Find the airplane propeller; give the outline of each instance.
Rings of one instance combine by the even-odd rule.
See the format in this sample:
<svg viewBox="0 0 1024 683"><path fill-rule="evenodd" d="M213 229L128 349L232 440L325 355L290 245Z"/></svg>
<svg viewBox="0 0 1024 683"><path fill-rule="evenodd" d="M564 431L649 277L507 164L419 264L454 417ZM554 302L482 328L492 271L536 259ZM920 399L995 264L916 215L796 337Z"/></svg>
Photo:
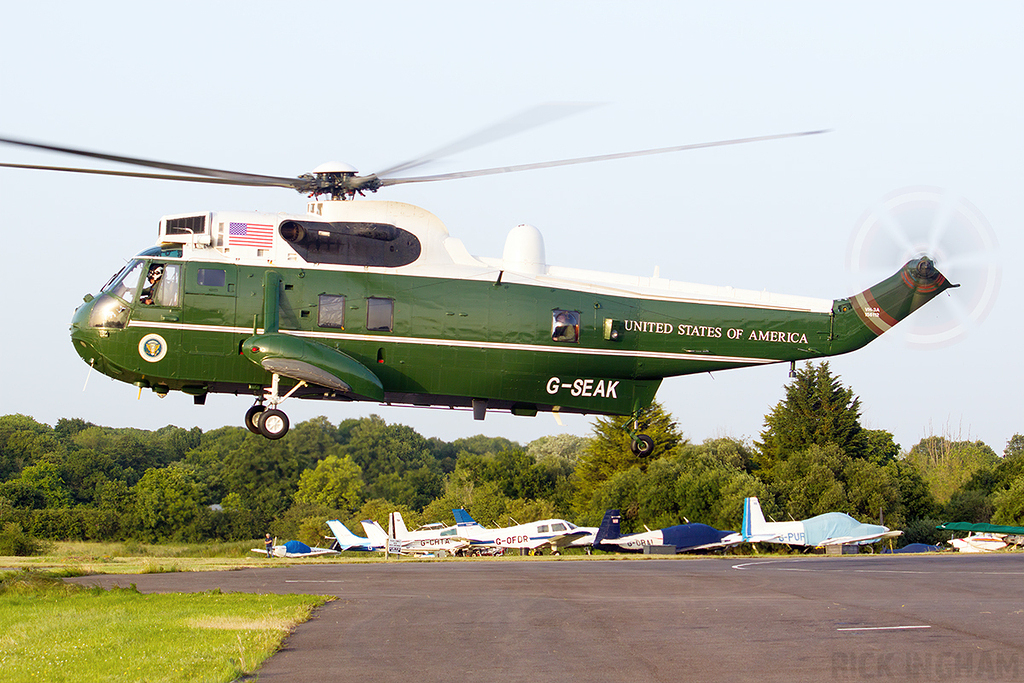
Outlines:
<svg viewBox="0 0 1024 683"><path fill-rule="evenodd" d="M341 164L342 170L335 170L326 165L312 172L295 177L270 176L124 156L11 138L0 137L1 143L174 172L166 174L12 163L0 163L0 167L107 175L258 187L279 187L290 188L311 196L327 195L337 199L344 199L392 185L441 181L635 157L820 134L829 131L819 130L761 136L675 146L449 173L409 177L396 176L440 159L559 119L595 106L591 104L553 103L532 108L503 121L413 159L367 175L358 175L356 171Z"/></svg>
<svg viewBox="0 0 1024 683"><path fill-rule="evenodd" d="M917 313L906 322L905 339L912 346L948 345L959 341L983 321L995 303L1001 280L1001 271L996 236L982 214L967 200L937 188L913 187L896 191L884 197L878 205L864 214L852 234L847 252L847 269L856 278L855 287L866 287L892 271L893 266L927 254L951 281L962 285L956 297L942 296L941 302Z"/></svg>

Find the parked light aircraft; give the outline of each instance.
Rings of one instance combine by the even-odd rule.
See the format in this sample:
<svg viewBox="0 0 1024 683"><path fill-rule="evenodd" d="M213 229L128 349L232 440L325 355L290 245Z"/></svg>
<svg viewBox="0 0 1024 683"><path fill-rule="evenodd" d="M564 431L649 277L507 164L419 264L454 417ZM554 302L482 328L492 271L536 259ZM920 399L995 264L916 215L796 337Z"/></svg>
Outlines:
<svg viewBox="0 0 1024 683"><path fill-rule="evenodd" d="M970 533L966 538L953 538L949 542L957 551L966 553L989 552L1010 546L1024 544L1024 527L976 523L955 522L939 525L936 529Z"/></svg>
<svg viewBox="0 0 1024 683"><path fill-rule="evenodd" d="M394 537L401 543L401 553L419 555L430 553L440 556L448 554L458 554L469 548L470 544L468 540L458 535L457 526L433 523L422 526L413 531L408 531L400 512L393 512ZM387 544L388 534L376 521L364 520L362 524L369 540L382 547Z"/></svg>
<svg viewBox="0 0 1024 683"><path fill-rule="evenodd" d="M674 545L677 552L723 549L743 542L743 538L735 532L718 530L708 525L697 523L688 523L622 536L620 532L621 515L619 510L611 509L606 512L593 544L594 549L612 552L642 552L646 546L663 545Z"/></svg>
<svg viewBox="0 0 1024 683"><path fill-rule="evenodd" d="M314 547L312 548L305 544L299 541L291 540L282 545L274 545L271 553L274 557L289 558L300 558L327 555L338 554L337 550ZM251 551L264 555L268 555L266 548L258 548Z"/></svg>
<svg viewBox="0 0 1024 683"><path fill-rule="evenodd" d="M334 535L333 538L335 540L334 549L341 551L383 551L386 540L386 534L383 544L379 544L368 538L358 537L343 524L338 520L330 520L326 522Z"/></svg>
<svg viewBox="0 0 1024 683"><path fill-rule="evenodd" d="M761 542L818 547L848 545L859 545L873 543L886 538L893 538L902 535L902 531L894 531L882 525L864 524L844 513L831 512L800 521L778 522L766 522L757 497L745 498L743 523L741 533L743 541L754 543Z"/></svg>
<svg viewBox="0 0 1024 683"><path fill-rule="evenodd" d="M495 548L509 548L528 549L534 554L541 554L546 545L552 553L557 553L579 541L592 543L598 529L590 527L579 527L563 519L545 519L530 523L495 529L486 529L473 519L466 510L457 508L454 512L459 535L469 540L472 549Z"/></svg>

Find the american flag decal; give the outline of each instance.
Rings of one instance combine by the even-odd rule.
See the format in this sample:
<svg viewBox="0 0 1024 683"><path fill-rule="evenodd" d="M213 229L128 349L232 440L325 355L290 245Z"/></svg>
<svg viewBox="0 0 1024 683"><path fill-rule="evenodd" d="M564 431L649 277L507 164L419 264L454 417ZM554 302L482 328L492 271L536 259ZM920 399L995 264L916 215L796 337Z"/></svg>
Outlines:
<svg viewBox="0 0 1024 683"><path fill-rule="evenodd" d="M230 222L228 233L230 246L247 246L259 248L271 248L273 244L273 225L238 222Z"/></svg>

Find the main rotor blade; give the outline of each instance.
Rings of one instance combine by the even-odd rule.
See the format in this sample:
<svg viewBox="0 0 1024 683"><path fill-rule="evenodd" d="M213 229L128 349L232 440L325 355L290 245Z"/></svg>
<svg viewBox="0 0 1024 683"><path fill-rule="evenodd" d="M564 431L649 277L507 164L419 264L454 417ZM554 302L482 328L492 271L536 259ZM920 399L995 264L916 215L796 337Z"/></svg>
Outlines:
<svg viewBox="0 0 1024 683"><path fill-rule="evenodd" d="M745 138L660 148L552 161L475 170L435 175L404 178L380 178L380 186L386 186L409 183L430 182L539 169L643 156L697 149L797 137L825 133L831 131L825 129L819 130Z"/></svg>
<svg viewBox="0 0 1024 683"><path fill-rule="evenodd" d="M6 138L0 138L0 142L15 145L57 152L139 166L223 179L246 185L286 187L301 189L308 182L302 179L260 175L186 165L94 152L79 149Z"/></svg>
<svg viewBox="0 0 1024 683"><path fill-rule="evenodd" d="M252 182L223 178L161 174L155 174L139 172L79 168L7 163L0 163L0 167L36 170L41 170L128 177L182 181L212 184L247 186L268 186L267 182L256 185ZM280 184L281 187L295 188L293 184Z"/></svg>
<svg viewBox="0 0 1024 683"><path fill-rule="evenodd" d="M593 103L548 103L531 108L461 139L427 153L418 158L401 163L374 174L378 177L389 176L421 166L436 160L522 132L531 128L537 127L597 106Z"/></svg>

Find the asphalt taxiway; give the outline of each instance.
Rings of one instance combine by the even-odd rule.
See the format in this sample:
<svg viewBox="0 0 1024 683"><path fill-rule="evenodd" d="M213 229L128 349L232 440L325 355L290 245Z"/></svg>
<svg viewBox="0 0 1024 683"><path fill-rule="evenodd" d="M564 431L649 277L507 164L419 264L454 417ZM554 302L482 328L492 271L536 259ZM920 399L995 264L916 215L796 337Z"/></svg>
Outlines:
<svg viewBox="0 0 1024 683"><path fill-rule="evenodd" d="M569 678L593 682L651 681L1020 681L1024 680L1024 557L1023 553L983 555L814 557L762 559L735 557L630 560L464 561L302 565L299 561L278 568L209 572L79 577L77 583L109 587L135 585L141 592L192 592L213 590L267 593L308 593L338 596L288 638L282 651L266 662L259 675L260 682L369 681L563 681Z"/></svg>

